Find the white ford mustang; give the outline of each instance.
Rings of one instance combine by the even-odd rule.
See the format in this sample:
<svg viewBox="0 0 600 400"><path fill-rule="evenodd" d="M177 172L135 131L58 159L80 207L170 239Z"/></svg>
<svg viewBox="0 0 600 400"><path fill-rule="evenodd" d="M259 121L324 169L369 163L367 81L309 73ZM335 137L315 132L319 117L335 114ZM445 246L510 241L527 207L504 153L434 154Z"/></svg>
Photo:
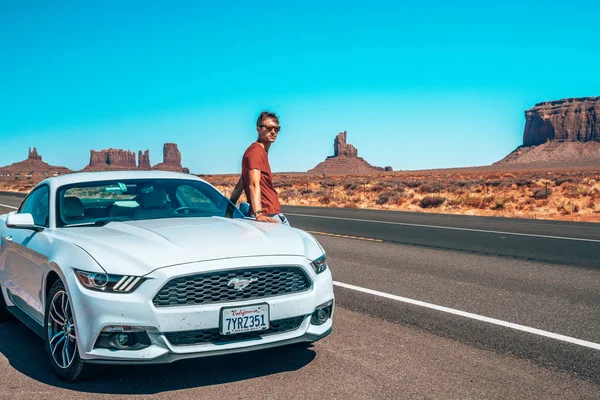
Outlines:
<svg viewBox="0 0 600 400"><path fill-rule="evenodd" d="M128 171L121 172L81 173L45 179L32 190L16 212L0 216L0 321L12 313L43 337L53 368L63 380L79 379L90 363L126 364L165 363L186 358L232 353L297 343L311 343L331 333L334 301L332 278L323 249L309 233L287 226L257 222L244 216L230 201L211 185L197 177L177 173Z"/></svg>

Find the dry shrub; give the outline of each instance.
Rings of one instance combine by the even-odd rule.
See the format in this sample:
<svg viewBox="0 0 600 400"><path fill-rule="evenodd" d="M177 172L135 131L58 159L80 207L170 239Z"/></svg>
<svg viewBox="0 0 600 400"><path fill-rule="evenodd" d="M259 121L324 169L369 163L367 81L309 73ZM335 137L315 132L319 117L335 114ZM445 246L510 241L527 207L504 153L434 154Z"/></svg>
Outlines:
<svg viewBox="0 0 600 400"><path fill-rule="evenodd" d="M403 181L402 183L406 186L410 188L416 188L422 185L424 183L421 181Z"/></svg>
<svg viewBox="0 0 600 400"><path fill-rule="evenodd" d="M555 186L561 186L565 183L571 183L576 181L572 178L560 178L555 181Z"/></svg>
<svg viewBox="0 0 600 400"><path fill-rule="evenodd" d="M439 191L440 190L438 185L436 183L436 185L429 183L424 183L426 184L422 184L418 189L418 192L423 193L435 193Z"/></svg>
<svg viewBox="0 0 600 400"><path fill-rule="evenodd" d="M292 184L289 182L284 181L280 180L277 180L273 182L274 187L277 188L283 188L292 187Z"/></svg>
<svg viewBox="0 0 600 400"><path fill-rule="evenodd" d="M596 205L596 202L592 199L591 199L586 203L585 207L591 209L595 209Z"/></svg>
<svg viewBox="0 0 600 400"><path fill-rule="evenodd" d="M455 182L454 183L453 185L457 187L468 187L472 186L472 183L473 182L460 180Z"/></svg>
<svg viewBox="0 0 600 400"><path fill-rule="evenodd" d="M378 192L382 191L387 188L387 187L379 183L374 185L369 189L372 192Z"/></svg>
<svg viewBox="0 0 600 400"><path fill-rule="evenodd" d="M385 192L380 194L378 198L375 202L378 205L382 205L388 203L393 203L397 201L398 197L398 196L395 192L391 191L387 191Z"/></svg>
<svg viewBox="0 0 600 400"><path fill-rule="evenodd" d="M565 215L566 215L579 212L579 207L577 204L570 201L563 200L562 202L557 205L557 210L560 214Z"/></svg>
<svg viewBox="0 0 600 400"><path fill-rule="evenodd" d="M451 185L448 189L448 190L450 193L454 193L460 195L461 195L467 192L462 188L462 187L454 185Z"/></svg>
<svg viewBox="0 0 600 400"><path fill-rule="evenodd" d="M493 203L495 203L496 198L494 195L490 194L491 195L486 195L481 198L481 202L479 206L479 208L483 209L488 207L489 206Z"/></svg>
<svg viewBox="0 0 600 400"><path fill-rule="evenodd" d="M463 204L468 206L471 207L475 207L479 208L479 206L481 203L481 197L479 196L472 195L468 194L463 200Z"/></svg>
<svg viewBox="0 0 600 400"><path fill-rule="evenodd" d="M532 185L534 183L530 180L520 179L513 182L519 187L528 187Z"/></svg>
<svg viewBox="0 0 600 400"><path fill-rule="evenodd" d="M305 189L300 192L303 195L308 195L313 193L314 192L310 189Z"/></svg>
<svg viewBox="0 0 600 400"><path fill-rule="evenodd" d="M503 185L504 181L500 179L495 179L497 180L493 180L488 182L486 182L490 185L494 187L499 187Z"/></svg>
<svg viewBox="0 0 600 400"><path fill-rule="evenodd" d="M575 197L588 196L592 194L592 188L584 184L578 184L574 189L574 191Z"/></svg>
<svg viewBox="0 0 600 400"><path fill-rule="evenodd" d="M283 200L288 200L294 198L296 198L300 196L300 192L294 189L287 189L289 190L285 190L278 196Z"/></svg>
<svg viewBox="0 0 600 400"><path fill-rule="evenodd" d="M356 202L352 201L348 201L344 203L343 207L346 208L357 208L357 206Z"/></svg>
<svg viewBox="0 0 600 400"><path fill-rule="evenodd" d="M457 207L464 203L463 202L460 198L456 197L449 197L451 198L447 198L446 205L452 207Z"/></svg>
<svg viewBox="0 0 600 400"><path fill-rule="evenodd" d="M319 200L320 203L325 205L329 204L332 200L330 196L326 194L327 195L322 196Z"/></svg>
<svg viewBox="0 0 600 400"><path fill-rule="evenodd" d="M446 197L436 196L425 196L420 202L420 207L423 208L435 208L440 206L446 201Z"/></svg>
<svg viewBox="0 0 600 400"><path fill-rule="evenodd" d="M492 207L493 210L503 210L508 201L507 199L502 197L499 197L494 199L494 203Z"/></svg>
<svg viewBox="0 0 600 400"><path fill-rule="evenodd" d="M532 197L536 199L536 200L540 200L549 198L552 194L552 190L549 188L542 188L534 190Z"/></svg>
<svg viewBox="0 0 600 400"><path fill-rule="evenodd" d="M463 204L470 207L482 209L487 208L495 199L495 195L486 195L480 196L468 194L463 200Z"/></svg>

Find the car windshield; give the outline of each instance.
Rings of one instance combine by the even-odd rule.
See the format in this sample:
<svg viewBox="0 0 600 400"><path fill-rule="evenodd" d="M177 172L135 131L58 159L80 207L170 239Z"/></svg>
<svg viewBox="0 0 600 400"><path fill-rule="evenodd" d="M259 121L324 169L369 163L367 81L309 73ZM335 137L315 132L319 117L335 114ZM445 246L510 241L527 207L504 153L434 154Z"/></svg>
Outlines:
<svg viewBox="0 0 600 400"><path fill-rule="evenodd" d="M61 187L57 192L57 227L78 226L98 226L114 221L126 221L171 218L202 217L214 217L243 218L241 212L221 193L203 181L180 179L126 179L72 184Z"/></svg>

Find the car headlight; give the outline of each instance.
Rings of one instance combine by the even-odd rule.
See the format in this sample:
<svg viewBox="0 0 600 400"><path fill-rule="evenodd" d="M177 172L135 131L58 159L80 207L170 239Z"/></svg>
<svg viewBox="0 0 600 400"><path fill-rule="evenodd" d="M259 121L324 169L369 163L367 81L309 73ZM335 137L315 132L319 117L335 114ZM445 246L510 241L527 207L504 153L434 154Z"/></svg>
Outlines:
<svg viewBox="0 0 600 400"><path fill-rule="evenodd" d="M320 257L312 262L311 261L311 265L317 274L318 274L326 270L328 266L327 263L326 256L324 253L324 255Z"/></svg>
<svg viewBox="0 0 600 400"><path fill-rule="evenodd" d="M82 285L89 289L103 292L122 293L131 293L146 279L144 278L135 276L117 275L103 273L99 273L76 270L75 274Z"/></svg>

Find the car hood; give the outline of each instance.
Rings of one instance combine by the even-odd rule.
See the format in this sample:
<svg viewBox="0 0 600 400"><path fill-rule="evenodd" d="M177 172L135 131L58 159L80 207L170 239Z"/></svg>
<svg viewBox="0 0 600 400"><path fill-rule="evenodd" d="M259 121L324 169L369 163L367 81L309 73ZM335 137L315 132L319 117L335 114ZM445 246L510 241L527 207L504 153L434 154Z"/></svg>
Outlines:
<svg viewBox="0 0 600 400"><path fill-rule="evenodd" d="M274 256L304 256L313 260L323 254L322 249L311 236L302 231L279 224L258 223L251 220L215 217L205 218L187 218L160 219L120 222L112 222L104 226L94 226L59 228L55 232L57 238L68 241L84 250L94 258L107 273L143 276L158 268L187 263L239 257Z"/></svg>

